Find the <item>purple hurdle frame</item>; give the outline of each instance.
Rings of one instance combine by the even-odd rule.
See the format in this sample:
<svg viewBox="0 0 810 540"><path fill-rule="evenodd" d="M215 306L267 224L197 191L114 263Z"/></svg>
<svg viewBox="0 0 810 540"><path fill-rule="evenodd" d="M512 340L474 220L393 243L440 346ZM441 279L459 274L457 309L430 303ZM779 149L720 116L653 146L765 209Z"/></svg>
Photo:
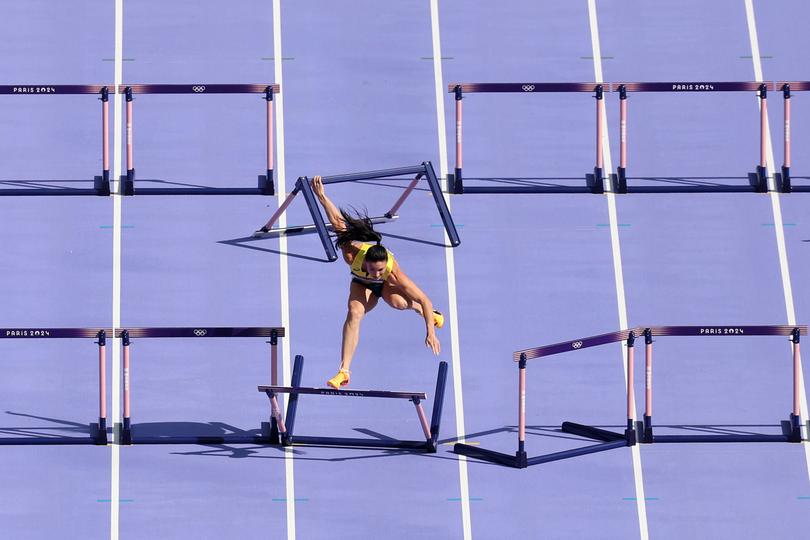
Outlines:
<svg viewBox="0 0 810 540"><path fill-rule="evenodd" d="M280 85L254 84L134 84L121 87L120 92L126 96L126 142L127 174L122 179L122 195L275 195L273 172L273 95L280 92ZM135 188L135 169L133 144L133 104L134 94L262 94L266 104L266 174L258 176L258 188L232 188L188 187Z"/></svg>
<svg viewBox="0 0 810 540"><path fill-rule="evenodd" d="M53 437L49 436L33 437L12 437L0 438L0 445L59 445L63 444L78 445L84 444L107 445L106 360L106 341L107 335L110 330L97 328L5 328L0 330L0 339L67 339L71 338L96 339L95 343L98 347L98 423L89 423L89 437Z"/></svg>
<svg viewBox="0 0 810 540"><path fill-rule="evenodd" d="M271 338L268 342L271 346L270 361L271 380L276 384L278 371L278 339L285 336L285 329L280 327L153 327L151 328L133 328L116 330L115 335L122 340L123 374L123 413L120 436L120 443L125 445L139 444L280 444L276 422L261 424L260 434L227 434L220 436L195 435L187 436L160 436L138 435L133 428L131 421L131 399L132 381L131 358L131 340L147 338L193 338L197 339L220 338L255 338L260 337Z"/></svg>
<svg viewBox="0 0 810 540"><path fill-rule="evenodd" d="M532 82L528 83L451 83L448 87L448 92L455 95L455 165L454 174L448 175L449 187L448 192L455 194L473 193L486 194L554 193L604 193L603 169L604 109L604 92L610 91L610 85L606 83L545 83ZM465 93L566 93L569 92L593 92L596 100L596 155L594 171L586 175L586 186L515 185L505 186L465 186L463 182L462 163L462 101Z"/></svg>
<svg viewBox="0 0 810 540"><path fill-rule="evenodd" d="M619 121L620 131L620 160L616 173L611 175L611 184L614 192L623 194L632 192L643 193L745 192L768 192L768 182L766 145L767 141L767 91L774 88L773 83L759 82L639 82L637 83L614 83L613 87L619 92L620 106L620 117ZM628 185L626 173L627 163L627 131L628 115L627 92L703 93L712 92L748 92L756 91L760 101L759 159L755 173L748 173L749 185L693 184L688 185L638 186Z"/></svg>
<svg viewBox="0 0 810 540"><path fill-rule="evenodd" d="M642 424L637 429L641 433L640 442L649 443L745 442L801 442L801 424L799 372L801 363L799 342L801 335L807 335L807 326L774 325L766 326L681 326L649 327L644 329L645 345L645 410ZM690 336L694 337L749 336L789 336L792 346L791 355L793 379L792 386L791 412L788 420L780 421L781 435L750 434L682 435L655 435L652 420L652 359L653 349L652 345L654 336Z"/></svg>
<svg viewBox="0 0 810 540"><path fill-rule="evenodd" d="M519 468L600 452L622 447L635 445L637 441L635 429L634 374L634 342L639 329L630 329L563 342L552 345L514 352L513 358L518 364L518 448L515 454L507 454L464 443L455 443L453 451L458 454L503 465ZM626 427L624 433L619 433L592 426L566 421L561 424L561 431L597 441L598 444L532 457L528 456L525 447L526 423L526 369L528 360L622 341L627 345L626 360L627 379L626 390Z"/></svg>
<svg viewBox="0 0 810 540"><path fill-rule="evenodd" d="M93 178L94 188L45 188L41 187L6 189L0 189L0 196L78 196L85 195L110 196L109 175L109 87L104 85L23 85L0 85L0 95L33 96L56 95L70 95L91 94L98 95L102 105L102 174Z"/></svg>
<svg viewBox="0 0 810 540"><path fill-rule="evenodd" d="M364 390L302 387L301 382L304 360L303 356L297 354L294 363L290 386L268 385L258 386L258 391L266 394L271 402L271 423L278 426L281 436L281 443L285 446L306 445L311 446L367 448L391 448L435 453L437 448L448 366L447 362L441 361L439 365L431 419L428 421L421 403L428 395L423 392ZM294 435L294 427L300 395L317 395L337 397L348 397L400 399L407 399L413 403L424 437L422 441L382 438L378 439L310 436ZM276 394L289 394L286 420L282 417Z"/></svg>

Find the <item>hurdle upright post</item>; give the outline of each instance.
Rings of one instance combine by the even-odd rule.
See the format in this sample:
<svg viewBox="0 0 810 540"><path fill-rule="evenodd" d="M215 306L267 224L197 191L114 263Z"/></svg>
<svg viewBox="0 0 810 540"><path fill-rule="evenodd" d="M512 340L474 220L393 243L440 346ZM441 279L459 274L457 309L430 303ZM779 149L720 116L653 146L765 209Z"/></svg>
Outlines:
<svg viewBox="0 0 810 540"><path fill-rule="evenodd" d="M516 454L516 466L519 468L526 468L528 464L527 454L525 450L526 407L526 372L527 358L525 353L521 353L519 361L519 377L518 392L519 396L518 411L518 450Z"/></svg>
<svg viewBox="0 0 810 540"><path fill-rule="evenodd" d="M635 444L636 440L635 423L635 406L634 383L634 351L635 333L630 331L627 341L627 365L626 372L627 380L626 385L627 417L627 426L625 432L625 437L629 444Z"/></svg>
<svg viewBox="0 0 810 540"><path fill-rule="evenodd" d="M102 329L97 334L99 376L99 414L98 431L96 434L96 440L97 444L107 444L106 429L107 422L106 383L106 331Z"/></svg>
<svg viewBox="0 0 810 540"><path fill-rule="evenodd" d="M273 138L273 95L274 91L272 86L268 85L265 90L264 98L266 102L266 159L267 163L266 176L264 180L264 186L261 185L262 178L260 178L260 188L263 188L263 194L268 195L273 195L275 191L274 186L274 164L273 155L274 151Z"/></svg>
<svg viewBox="0 0 810 540"><path fill-rule="evenodd" d="M103 165L102 176L102 181L109 187L109 176L110 172L109 157L109 90L106 86L101 89L101 95L100 99L102 103L102 161Z"/></svg>
<svg viewBox="0 0 810 540"><path fill-rule="evenodd" d="M652 425L651 421L652 409L652 358L653 352L652 345L653 341L652 336L652 331L649 327L644 330L645 344L645 409L643 421L643 426L642 441L647 443L652 442Z"/></svg>
<svg viewBox="0 0 810 540"><path fill-rule="evenodd" d="M788 193L792 191L790 175L791 157L791 136L790 132L791 124L791 90L790 85L786 83L782 87L784 107L784 159L782 167L782 179L781 192Z"/></svg>
<svg viewBox="0 0 810 540"><path fill-rule="evenodd" d="M127 169L125 181L121 193L124 195L134 195L134 180L135 176L133 144L133 89L129 86L125 88L126 112L126 133L125 137L126 141L126 163Z"/></svg>
<svg viewBox="0 0 810 540"><path fill-rule="evenodd" d="M455 126L456 160L452 187L449 191L454 194L463 194L462 165L462 105L463 93L461 84L454 87L456 121Z"/></svg>
<svg viewBox="0 0 810 540"><path fill-rule="evenodd" d="M274 394L271 398L271 416L269 436L272 444L280 444L279 433L279 429L283 429L283 421L277 399ZM278 330L272 329L269 343L271 346L271 385L278 385L278 354L277 350L278 340Z"/></svg>
<svg viewBox="0 0 810 540"><path fill-rule="evenodd" d="M595 88L596 110L596 162L594 170L594 188L598 189L599 185L603 183L603 163L604 159L603 152L603 137L604 95L604 89L603 85L599 84Z"/></svg>
<svg viewBox="0 0 810 540"><path fill-rule="evenodd" d="M757 167L757 177L758 183L757 188L757 192L768 192L767 157L766 149L767 143L767 85L763 83L759 86L758 95L760 99L760 147L759 164Z"/></svg>
<svg viewBox="0 0 810 540"><path fill-rule="evenodd" d="M121 444L127 445L132 444L131 423L130 396L131 373L130 366L130 338L128 330L122 330L121 335L122 343L123 367L123 415L121 439Z"/></svg>
<svg viewBox="0 0 810 540"><path fill-rule="evenodd" d="M619 87L620 111L619 135L620 147L620 161L617 170L617 185L613 187L617 193L627 193L627 181L626 177L627 157L627 93L626 86L622 84Z"/></svg>
<svg viewBox="0 0 810 540"><path fill-rule="evenodd" d="M791 335L793 367L793 401L792 412L790 416L790 433L789 438L791 442L801 442L800 420L801 416L800 401L800 372L801 368L800 345L800 328L795 328Z"/></svg>

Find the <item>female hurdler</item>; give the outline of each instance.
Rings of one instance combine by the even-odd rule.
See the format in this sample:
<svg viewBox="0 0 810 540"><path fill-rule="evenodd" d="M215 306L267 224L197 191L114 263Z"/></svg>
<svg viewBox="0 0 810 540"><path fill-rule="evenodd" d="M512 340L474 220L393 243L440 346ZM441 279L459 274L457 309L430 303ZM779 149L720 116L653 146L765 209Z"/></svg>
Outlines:
<svg viewBox="0 0 810 540"><path fill-rule="evenodd" d="M326 383L336 389L348 384L350 379L350 367L359 339L360 323L365 314L374 308L380 297L393 308L400 310L411 309L424 318L426 329L425 345L438 355L440 351L440 344L433 327L441 328L444 323L444 316L434 309L430 298L404 273L391 252L381 245L381 235L374 230L370 219L366 216L351 216L347 211L337 208L325 194L323 182L320 176L315 176L312 182L313 191L322 205L337 236L336 247L341 249L345 262L350 265L352 278L350 285L347 316L343 326L343 332L340 367L338 373Z"/></svg>

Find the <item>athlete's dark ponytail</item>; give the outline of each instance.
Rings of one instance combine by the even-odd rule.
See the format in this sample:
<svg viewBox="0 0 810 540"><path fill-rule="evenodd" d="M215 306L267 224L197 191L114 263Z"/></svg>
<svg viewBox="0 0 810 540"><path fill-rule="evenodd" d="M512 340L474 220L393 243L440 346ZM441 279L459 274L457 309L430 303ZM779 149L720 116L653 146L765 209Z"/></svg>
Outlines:
<svg viewBox="0 0 810 540"><path fill-rule="evenodd" d="M375 231L371 220L366 213L361 213L354 209L353 215L341 207L340 212L346 226L345 230L337 232L337 239L335 243L337 248L342 248L351 244L352 241L369 242L376 242L377 246L372 246L366 253L366 260L370 262L383 261L387 260L387 250L380 243L382 239L382 235Z"/></svg>

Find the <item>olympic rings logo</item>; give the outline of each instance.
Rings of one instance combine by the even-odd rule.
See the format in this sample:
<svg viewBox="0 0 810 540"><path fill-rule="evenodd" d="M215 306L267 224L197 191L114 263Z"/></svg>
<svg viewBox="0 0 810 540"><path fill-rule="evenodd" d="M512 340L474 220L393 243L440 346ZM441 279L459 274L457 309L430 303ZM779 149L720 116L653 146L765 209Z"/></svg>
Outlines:
<svg viewBox="0 0 810 540"><path fill-rule="evenodd" d="M522 85L522 90L525 92L533 92L535 89L535 85L531 84L526 84Z"/></svg>
<svg viewBox="0 0 810 540"><path fill-rule="evenodd" d="M195 85L197 86L192 86L192 90L195 92L200 93L205 91L206 89L207 88L203 85Z"/></svg>
<svg viewBox="0 0 810 540"><path fill-rule="evenodd" d="M207 334L207 330L203 329L194 329L194 331L193 332L196 337L203 337Z"/></svg>
<svg viewBox="0 0 810 540"><path fill-rule="evenodd" d="M583 346L583 342L581 341L576 341L572 343L573 350L574 349L578 349L582 347Z"/></svg>

